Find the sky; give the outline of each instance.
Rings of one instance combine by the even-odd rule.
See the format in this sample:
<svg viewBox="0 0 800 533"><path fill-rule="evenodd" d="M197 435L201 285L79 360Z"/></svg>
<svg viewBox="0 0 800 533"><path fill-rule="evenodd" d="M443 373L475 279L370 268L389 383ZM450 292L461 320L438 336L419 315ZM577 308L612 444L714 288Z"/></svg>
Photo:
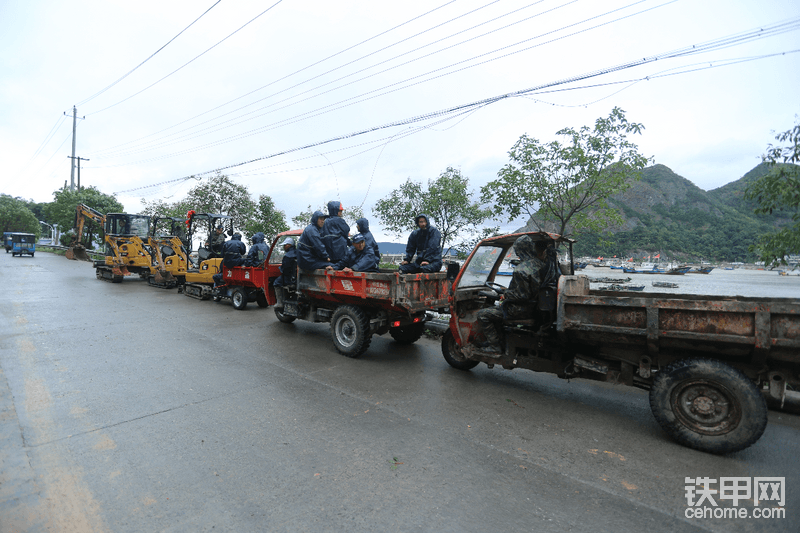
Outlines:
<svg viewBox="0 0 800 533"><path fill-rule="evenodd" d="M537 0L431 0L427 1L221 0L108 2L104 0L4 0L0 2L0 154L5 164L0 192L44 203L71 178L73 106L77 108L75 155L82 158L81 183L116 196L130 213L139 212L143 200L179 201L202 177L221 171L249 189L254 198L266 193L288 218L336 199L347 206L361 206L378 241L405 239L384 231L371 208L407 179L425 183L451 167L459 168L477 192L508 162L508 151L523 133L549 143L561 128L590 126L617 106L646 129L633 139L642 152L707 191L737 180L756 165L777 132L791 129L800 110L800 4L791 0ZM514 230L526 220L500 220L502 230Z"/></svg>

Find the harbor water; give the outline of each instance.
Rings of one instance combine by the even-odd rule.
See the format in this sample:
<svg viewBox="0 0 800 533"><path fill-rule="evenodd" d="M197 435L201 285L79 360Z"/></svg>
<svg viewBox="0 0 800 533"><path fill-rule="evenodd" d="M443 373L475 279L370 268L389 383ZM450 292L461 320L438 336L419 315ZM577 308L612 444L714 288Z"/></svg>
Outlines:
<svg viewBox="0 0 800 533"><path fill-rule="evenodd" d="M575 273L579 275L583 274L590 278L592 290L609 285L609 283L596 282L593 278L601 278L630 279L625 285L644 285L644 292L657 293L755 297L800 299L800 275L781 276L777 271L738 268L733 270L715 269L708 274L690 274L678 275L656 274L630 274L606 267L589 267ZM678 288L667 288L653 287L653 282L665 282L678 284Z"/></svg>

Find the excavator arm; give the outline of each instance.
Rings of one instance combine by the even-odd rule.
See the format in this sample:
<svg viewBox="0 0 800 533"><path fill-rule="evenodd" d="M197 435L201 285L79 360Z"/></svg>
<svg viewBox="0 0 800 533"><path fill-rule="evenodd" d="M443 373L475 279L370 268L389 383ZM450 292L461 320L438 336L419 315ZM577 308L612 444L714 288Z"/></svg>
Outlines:
<svg viewBox="0 0 800 533"><path fill-rule="evenodd" d="M75 232L75 236L71 245L68 249L65 255L67 259L91 261L86 252L86 244L84 240L84 228L88 229L89 234L91 234L92 224L96 223L102 228L105 221L105 215L94 209L84 204L78 204L76 208L76 215L74 227Z"/></svg>

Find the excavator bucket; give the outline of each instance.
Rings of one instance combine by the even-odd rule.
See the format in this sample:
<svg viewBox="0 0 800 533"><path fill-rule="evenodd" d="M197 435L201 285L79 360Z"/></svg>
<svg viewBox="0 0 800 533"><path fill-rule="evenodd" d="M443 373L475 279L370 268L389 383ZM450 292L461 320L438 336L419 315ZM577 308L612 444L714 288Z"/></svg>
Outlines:
<svg viewBox="0 0 800 533"><path fill-rule="evenodd" d="M91 261L88 255L84 246L80 245L75 245L67 249L65 256L67 259L74 260Z"/></svg>

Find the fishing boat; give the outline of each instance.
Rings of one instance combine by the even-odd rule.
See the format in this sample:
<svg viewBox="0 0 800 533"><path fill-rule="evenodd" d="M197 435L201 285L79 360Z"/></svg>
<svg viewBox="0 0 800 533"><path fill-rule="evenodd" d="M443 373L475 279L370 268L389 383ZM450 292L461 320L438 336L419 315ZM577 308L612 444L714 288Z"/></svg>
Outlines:
<svg viewBox="0 0 800 533"><path fill-rule="evenodd" d="M613 278L607 277L593 278L589 277L591 283L610 283L614 284L625 283L632 281L630 277L624 278Z"/></svg>
<svg viewBox="0 0 800 533"><path fill-rule="evenodd" d="M597 290L622 292L627 291L643 291L645 287L644 285L625 285L613 284L608 286L600 287Z"/></svg>
<svg viewBox="0 0 800 533"><path fill-rule="evenodd" d="M693 269L691 269L686 273L699 274L708 274L715 268L713 267L704 266L704 267L697 268Z"/></svg>
<svg viewBox="0 0 800 533"><path fill-rule="evenodd" d="M668 270L664 273L671 275L683 275L690 271L692 267L685 265L680 265L682 266L675 267Z"/></svg>
<svg viewBox="0 0 800 533"><path fill-rule="evenodd" d="M656 281L655 280L652 284L653 287L666 288L677 288L680 286L679 285L675 283Z"/></svg>

